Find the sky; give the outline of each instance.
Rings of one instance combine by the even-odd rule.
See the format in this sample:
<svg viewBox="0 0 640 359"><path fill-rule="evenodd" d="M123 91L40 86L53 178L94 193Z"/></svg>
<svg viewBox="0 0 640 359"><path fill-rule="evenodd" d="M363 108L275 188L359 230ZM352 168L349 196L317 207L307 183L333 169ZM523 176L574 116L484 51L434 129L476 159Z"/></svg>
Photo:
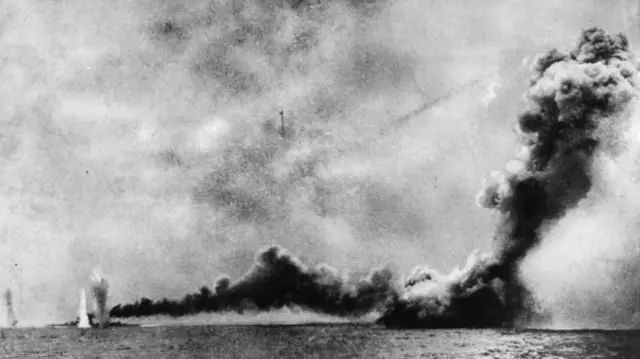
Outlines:
<svg viewBox="0 0 640 359"><path fill-rule="evenodd" d="M177 298L204 285L212 287L219 274L237 277L250 268L258 249L278 243L309 264L326 262L343 271L367 271L385 264L402 274L423 263L446 270L462 263L471 250L488 250L496 218L473 203L486 175L513 157L517 148L513 127L530 74L525 65L538 53L554 47L571 47L583 27L600 26L611 32L628 30L628 9L622 1L613 6L594 1L494 1L489 5L471 1L367 1L347 0L302 2L294 8L286 1L99 1L4 1L0 32L0 108L0 196L1 236L0 285L13 289L17 317L28 324L70 319L75 313L79 289L87 286L92 269L99 268L110 282L112 304L142 297ZM446 97L429 109L405 121L396 121L422 104ZM488 106L481 101L494 81L496 97ZM279 136L280 111L284 111L287 139ZM632 45L639 34L631 32Z"/></svg>

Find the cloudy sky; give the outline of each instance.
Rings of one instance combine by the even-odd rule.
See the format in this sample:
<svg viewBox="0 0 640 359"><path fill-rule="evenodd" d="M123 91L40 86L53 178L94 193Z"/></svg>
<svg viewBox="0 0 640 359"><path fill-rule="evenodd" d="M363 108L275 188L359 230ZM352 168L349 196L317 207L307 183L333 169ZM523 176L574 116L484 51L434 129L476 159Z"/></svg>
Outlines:
<svg viewBox="0 0 640 359"><path fill-rule="evenodd" d="M213 0L22 1L4 1L0 24L0 120L0 192L1 236L0 285L13 288L18 318L34 324L73 317L79 288L86 286L92 269L99 267L111 283L111 303L129 301L141 296L176 298L203 285L212 286L218 274L240 275L250 267L256 251L270 244L280 244L308 263L327 262L341 270L364 271L386 264L402 273L424 263L446 270L462 263L472 249L488 250L494 222L490 213L474 205L474 197L487 173L502 166L517 150L512 130L529 74L526 62L542 50L573 45L582 28L601 25L608 31L628 31L629 4L603 5L596 1L497 1L486 4L470 1L258 1ZM435 106L405 121L403 116L435 100ZM482 102L492 81L497 96L488 106ZM280 111L284 111L286 140L279 135Z"/></svg>

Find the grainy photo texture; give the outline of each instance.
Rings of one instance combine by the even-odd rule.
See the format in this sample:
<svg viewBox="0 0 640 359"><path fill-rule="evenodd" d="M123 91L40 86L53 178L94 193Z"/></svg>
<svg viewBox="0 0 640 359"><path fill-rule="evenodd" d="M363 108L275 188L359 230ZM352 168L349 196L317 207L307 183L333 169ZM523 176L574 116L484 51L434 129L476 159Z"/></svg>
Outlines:
<svg viewBox="0 0 640 359"><path fill-rule="evenodd" d="M640 1L603 1L257 0L0 0L0 291L0 358L500 358L523 357L586 358L640 358L640 127Z"/></svg>

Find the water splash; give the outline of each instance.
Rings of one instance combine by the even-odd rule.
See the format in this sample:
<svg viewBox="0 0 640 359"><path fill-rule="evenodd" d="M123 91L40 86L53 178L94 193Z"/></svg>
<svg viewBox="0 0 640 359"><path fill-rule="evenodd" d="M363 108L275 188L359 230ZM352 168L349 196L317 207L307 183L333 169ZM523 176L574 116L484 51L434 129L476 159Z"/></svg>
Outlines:
<svg viewBox="0 0 640 359"><path fill-rule="evenodd" d="M91 288L94 299L95 309L96 311L95 316L98 322L98 325L102 328L108 326L109 318L109 314L107 308L107 304L109 284L107 280L103 277L98 269L95 269L90 277L92 283Z"/></svg>
<svg viewBox="0 0 640 359"><path fill-rule="evenodd" d="M78 312L79 319L78 324L78 328L91 328L87 311L86 293L84 289L81 289L80 294L80 302Z"/></svg>

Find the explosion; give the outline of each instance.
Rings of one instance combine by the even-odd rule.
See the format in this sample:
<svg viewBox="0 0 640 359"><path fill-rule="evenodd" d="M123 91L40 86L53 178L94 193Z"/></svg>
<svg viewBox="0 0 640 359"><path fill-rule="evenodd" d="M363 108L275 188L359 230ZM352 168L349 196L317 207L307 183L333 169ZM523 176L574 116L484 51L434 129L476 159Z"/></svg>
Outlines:
<svg viewBox="0 0 640 359"><path fill-rule="evenodd" d="M95 307L96 311L95 316L97 318L99 326L102 328L107 326L109 322L109 313L107 308L107 304L109 284L107 280L103 277L98 270L94 270L91 276L91 289L94 299Z"/></svg>
<svg viewBox="0 0 640 359"><path fill-rule="evenodd" d="M544 239L545 231L586 198L592 187L594 162L598 153L615 152L621 147L617 134L629 114L628 110L638 91L637 66L625 35L609 35L597 27L583 31L575 48L566 54L553 50L537 58L534 68L535 73L525 97L529 106L520 117L517 129L521 137L523 146L516 159L508 163L505 171L492 173L491 179L477 198L478 205L496 211L500 218L494 237L494 249L492 253L479 257L471 256L466 266L445 276L431 269L419 269L407 279L403 291L389 307L380 321L389 326L452 327L484 327L530 323L537 315L531 295L518 274L521 261Z"/></svg>

